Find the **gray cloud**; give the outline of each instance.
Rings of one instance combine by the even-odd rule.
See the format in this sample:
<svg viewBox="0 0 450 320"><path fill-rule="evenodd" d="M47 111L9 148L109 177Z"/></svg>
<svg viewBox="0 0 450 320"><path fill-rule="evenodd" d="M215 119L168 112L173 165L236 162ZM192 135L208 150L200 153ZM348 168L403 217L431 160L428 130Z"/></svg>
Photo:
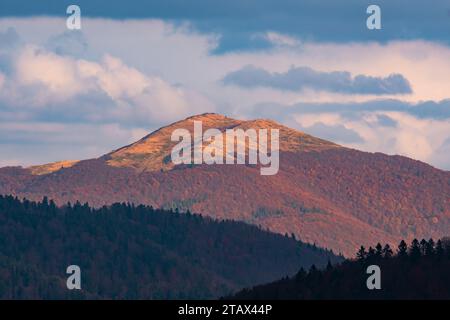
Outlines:
<svg viewBox="0 0 450 320"><path fill-rule="evenodd" d="M286 34L301 39L330 42L379 41L421 39L443 42L448 44L450 40L448 11L450 7L448 0L433 0L431 5L425 0L377 0L376 4L382 8L382 29L374 32L365 28L366 8L374 1L364 0L348 0L344 1L326 0L249 0L245 1L239 0L216 1L206 0L167 0L163 1L131 0L111 5L107 0L79 0L75 2L82 8L83 16L123 19L158 18L178 22L190 21L196 29L206 32L213 32L221 35L219 46L214 52L221 53L237 50L258 50L270 48L272 43L254 38L254 34L270 31ZM0 5L0 16L25 16L48 15L62 17L65 13L65 8L74 1L59 0L57 6L55 0L32 1L28 0L1 0Z"/></svg>
<svg viewBox="0 0 450 320"><path fill-rule="evenodd" d="M301 103L290 105L282 105L274 103L266 103L258 104L248 109L246 113L247 117L265 117L283 121L290 118L294 114L308 114L331 113L337 113L349 119L358 119L361 112L392 111L403 112L421 119L430 119L441 120L450 119L450 99L446 99L441 101L426 101L418 103L410 103L393 99L378 99L365 102L356 103ZM382 125L387 126L394 126L393 119L378 118L378 122Z"/></svg>
<svg viewBox="0 0 450 320"><path fill-rule="evenodd" d="M9 48L14 46L19 42L20 38L15 29L11 27L4 31L5 32L0 31L0 49L5 48Z"/></svg>
<svg viewBox="0 0 450 320"><path fill-rule="evenodd" d="M377 124L381 126L388 127L394 127L397 125L397 121L393 119L388 116L384 115L377 115Z"/></svg>
<svg viewBox="0 0 450 320"><path fill-rule="evenodd" d="M88 44L87 40L82 31L73 30L71 31L64 31L66 32L51 37L47 42L45 46L48 50L52 51L60 55L69 55L78 57L83 56L86 52L88 48Z"/></svg>
<svg viewBox="0 0 450 320"><path fill-rule="evenodd" d="M395 94L404 94L411 93L412 90L408 80L399 74L392 74L384 78L359 75L353 77L350 73L345 71L321 72L308 67L291 67L286 73L271 73L263 69L249 65L226 75L223 80L224 84L241 86L245 88L266 87L282 90L297 91L308 88L316 90L333 92L351 94L372 94L376 95Z"/></svg>
<svg viewBox="0 0 450 320"><path fill-rule="evenodd" d="M12 69L12 59L10 55L0 53L0 72L6 73L7 74L11 73Z"/></svg>
<svg viewBox="0 0 450 320"><path fill-rule="evenodd" d="M339 143L363 143L364 140L356 131L346 128L342 125L328 125L321 123L317 123L307 128L297 125L293 126L300 130L306 131L310 134L321 137L321 138Z"/></svg>

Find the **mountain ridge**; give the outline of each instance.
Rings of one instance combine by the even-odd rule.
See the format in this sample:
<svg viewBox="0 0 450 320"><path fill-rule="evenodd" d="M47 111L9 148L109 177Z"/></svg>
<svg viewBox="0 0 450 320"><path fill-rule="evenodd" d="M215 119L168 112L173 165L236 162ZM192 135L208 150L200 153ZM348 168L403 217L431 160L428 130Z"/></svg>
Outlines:
<svg viewBox="0 0 450 320"><path fill-rule="evenodd" d="M205 114L195 115L156 130L134 143L116 150L107 154L109 165L117 167L131 167L141 171L171 170L174 166L169 159L171 150L177 142L172 142L170 136L173 131L180 128L187 129L192 135L194 121L201 121L203 132L212 128L217 129L223 133L229 129L241 129L245 131L248 129L262 129L277 128L281 131L280 150L288 150L294 147L299 148L303 146L305 150L310 149L329 148L338 146L330 142L316 138L299 131L286 127L271 120L266 119L244 120L238 120L222 115L214 113L203 113ZM302 138L305 142L299 142ZM204 142L204 149L206 145Z"/></svg>

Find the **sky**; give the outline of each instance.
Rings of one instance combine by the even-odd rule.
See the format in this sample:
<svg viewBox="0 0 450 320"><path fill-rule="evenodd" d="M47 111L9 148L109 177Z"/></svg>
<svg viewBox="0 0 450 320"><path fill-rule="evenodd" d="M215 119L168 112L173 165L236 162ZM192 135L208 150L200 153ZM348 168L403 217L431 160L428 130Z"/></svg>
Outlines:
<svg viewBox="0 0 450 320"><path fill-rule="evenodd" d="M25 166L63 160L94 158L133 142L160 127L194 114L215 112L242 119L270 118L307 133L359 150L404 155L446 170L450 170L450 1L434 0L432 6L424 0L375 1L381 10L381 30L369 30L366 25L367 7L375 2L360 0L231 0L227 1L201 0L127 1L1 0L0 5L0 166L19 165ZM71 3L81 7L81 30L68 30L66 9Z"/></svg>

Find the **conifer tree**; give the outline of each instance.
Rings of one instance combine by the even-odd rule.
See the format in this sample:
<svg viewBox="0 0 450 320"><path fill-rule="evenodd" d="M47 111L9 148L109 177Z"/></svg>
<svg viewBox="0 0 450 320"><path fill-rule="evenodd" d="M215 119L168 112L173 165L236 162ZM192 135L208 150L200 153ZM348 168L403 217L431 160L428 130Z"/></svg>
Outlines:
<svg viewBox="0 0 450 320"><path fill-rule="evenodd" d="M381 244L382 243L378 243L375 248L375 255L377 258L381 258L382 256L383 250L383 248Z"/></svg>
<svg viewBox="0 0 450 320"><path fill-rule="evenodd" d="M434 255L435 251L435 244L433 240L433 239L430 238L427 243L425 247L425 254L426 256L430 256Z"/></svg>
<svg viewBox="0 0 450 320"><path fill-rule="evenodd" d="M329 271L330 271L334 268L333 267L331 263L329 259L326 266L326 270Z"/></svg>
<svg viewBox="0 0 450 320"><path fill-rule="evenodd" d="M441 240L439 239L436 244L436 248L435 249L436 255L439 259L443 257L444 255L444 248Z"/></svg>
<svg viewBox="0 0 450 320"><path fill-rule="evenodd" d="M361 246L356 255L357 259L360 261L364 261L367 257L367 253L364 246Z"/></svg>
<svg viewBox="0 0 450 320"><path fill-rule="evenodd" d="M408 247L405 241L403 240L402 239L398 246L398 250L397 252L399 257L406 257L407 255Z"/></svg>
<svg viewBox="0 0 450 320"><path fill-rule="evenodd" d="M410 256L415 260L419 258L420 258L421 254L421 250L419 241L416 239L414 239L411 244L410 251Z"/></svg>
<svg viewBox="0 0 450 320"><path fill-rule="evenodd" d="M374 248L370 247L369 248L367 254L367 259L372 259L376 256L376 252Z"/></svg>
<svg viewBox="0 0 450 320"><path fill-rule="evenodd" d="M422 239L420 242L420 246L421 254L424 255L425 255L427 248L428 243L427 242L425 239Z"/></svg>
<svg viewBox="0 0 450 320"><path fill-rule="evenodd" d="M383 249L383 257L387 259L391 258L393 256L393 252L389 245L390 244L386 244Z"/></svg>

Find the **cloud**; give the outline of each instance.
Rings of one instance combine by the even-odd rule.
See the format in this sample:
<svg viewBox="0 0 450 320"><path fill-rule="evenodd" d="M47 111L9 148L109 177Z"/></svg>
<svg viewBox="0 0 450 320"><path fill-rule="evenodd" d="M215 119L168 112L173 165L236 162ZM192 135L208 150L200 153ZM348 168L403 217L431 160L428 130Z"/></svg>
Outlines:
<svg viewBox="0 0 450 320"><path fill-rule="evenodd" d="M399 74L392 74L384 78L361 75L353 77L350 72L341 71L327 72L320 72L308 67L292 67L287 71L283 73L271 73L263 69L248 65L239 70L229 73L224 77L223 82L228 85L237 85L245 88L266 87L283 90L296 91L300 91L307 88L322 91L327 91L348 94L372 94L376 95L395 94L407 94L412 92L409 81Z"/></svg>
<svg viewBox="0 0 450 320"><path fill-rule="evenodd" d="M312 125L308 127L299 126L298 129L303 131L307 131L310 135L319 136L324 139L338 143L346 144L357 143L363 143L364 141L362 137L354 130L346 128L344 125L338 124L328 125L321 122L317 122Z"/></svg>
<svg viewBox="0 0 450 320"><path fill-rule="evenodd" d="M275 5L274 0L250 0L243 2L239 0L217 1L213 3L209 0L196 0L192 1L176 0L157 1L135 0L122 5L109 5L103 1L78 0L76 4L81 7L83 17L109 18L121 20L128 19L160 19L180 23L189 21L195 29L204 32L212 32L220 35L220 42L213 52L220 53L247 50L264 50L273 45L268 39L255 39L254 35L269 32L288 35L292 38L309 41L342 43L359 42L425 39L450 44L450 36L448 32L450 26L450 20L447 13L449 9L448 0L434 0L432 6L422 0L395 1L387 0L378 0L377 3L382 9L382 29L374 32L366 28L366 10L371 1L348 0L344 3L331 0L304 0L300 1L278 0ZM53 0L41 0L37 2L26 0L1 0L0 15L4 17L19 16L63 16L70 2L56 6Z"/></svg>
<svg viewBox="0 0 450 320"><path fill-rule="evenodd" d="M377 124L381 126L388 127L396 127L398 123L397 121L386 115L382 114L378 115L377 116Z"/></svg>
<svg viewBox="0 0 450 320"><path fill-rule="evenodd" d="M255 106L255 112L246 116L251 117L257 116L265 118L267 115L281 122L310 134L339 143L345 146L369 152L383 152L389 154L398 154L426 162L443 169L450 169L449 153L448 153L450 137L450 116L437 116L432 112L425 117L421 116L423 108L432 107L450 106L450 101L443 101L439 103L429 103L409 104L398 101L373 101L369 103L337 104L297 104L289 106L273 105L268 104Z"/></svg>
<svg viewBox="0 0 450 320"><path fill-rule="evenodd" d="M20 40L20 38L18 34L14 28L10 27L5 31L3 32L0 31L0 49L9 48L15 46Z"/></svg>
<svg viewBox="0 0 450 320"><path fill-rule="evenodd" d="M41 118L48 117L63 120L69 115L80 121L97 122L106 122L117 121L121 123L146 124L159 123L163 121L176 120L179 115L189 115L195 107L201 110L209 110L213 108L207 99L196 93L170 84L158 77L146 75L135 69L127 66L119 59L106 54L99 62L58 55L41 47L28 45L21 50L13 63L13 71L11 75L0 77L1 83L5 89L0 91L0 100L4 105L3 109L19 108Z"/></svg>
<svg viewBox="0 0 450 320"><path fill-rule="evenodd" d="M158 20L125 20L91 19L83 15L83 33L66 33L64 17L54 18L43 17L0 19L0 33L13 26L20 37L19 44L0 50L0 72L3 84L0 88L0 124L5 125L1 134L2 161L33 163L97 156L133 141L161 126L190 115L207 111L214 111L238 118L272 118L284 124L345 145L363 150L405 154L431 163L441 168L448 168L450 154L444 142L449 136L450 102L448 92L450 84L450 48L440 43L425 41L397 41L381 44L372 42L352 43L323 42L310 38L303 39L290 32L280 32L273 28L270 38L266 32L250 30L241 41L253 36L255 41L267 46L265 50L234 51L212 56L211 51L224 43L223 35L212 29L202 34L190 23L170 23ZM284 73L292 66L306 66L316 71L328 74L336 70L345 70L352 75L369 75L380 80L393 73L400 74L409 81L413 92L398 99L398 95L361 94L319 91L308 88L299 91L281 90L263 87L245 91L236 86L224 86L221 80L233 70L239 70L250 64L271 74ZM49 75L43 65L54 67ZM52 131L46 131L49 124L57 124ZM63 82L56 81L60 75L65 77Z"/></svg>
<svg viewBox="0 0 450 320"><path fill-rule="evenodd" d="M378 99L362 102L336 103L308 103L302 102L289 105L285 105L274 103L269 103L257 104L247 109L246 117L253 117L257 116L273 118L281 121L285 121L295 114L301 114L308 115L313 119L318 114L335 115L339 115L348 119L354 119L359 117L363 113L392 112L399 112L411 115L419 119L444 120L450 120L450 99L446 99L438 102L432 101L427 101L415 103L411 103L399 100L389 99ZM379 113L373 121L380 125L386 126L395 127L395 120L384 113ZM334 123L337 118L333 118Z"/></svg>
<svg viewBox="0 0 450 320"><path fill-rule="evenodd" d="M239 70L250 64L258 68L263 68L271 73L284 73L292 66L306 66L314 70L330 73L336 70L344 70L354 75L368 75L378 78L383 78L392 73L400 74L409 81L413 92L401 97L409 101L428 100L440 100L448 98L448 88L450 84L450 48L441 44L422 41L411 41L391 42L383 45L371 42L346 44L317 42L310 40L303 40L299 46L277 45L270 50L234 52L219 56L210 54L222 39L213 31L206 33L199 33L189 24L176 24L155 20L127 20L123 21L83 18L82 42L88 45L79 56L72 53L80 51L75 44L73 52L68 45L63 54L79 58L98 61L106 54L119 58L127 65L137 69L143 73L160 77L171 83L180 83L213 99L228 110L263 102L291 103L295 101L312 101L317 102L350 100L349 95L332 92L305 90L301 92L268 90L241 90L237 87L229 86L224 88L220 81L233 70ZM65 18L35 18L15 19L0 19L0 31L13 26L27 43L33 43L52 51L48 44L50 38L65 38ZM358 101L373 99L376 95L364 94L358 95L352 94L351 100ZM267 37L266 33L256 34L263 38ZM280 32L279 36L291 37Z"/></svg>
<svg viewBox="0 0 450 320"><path fill-rule="evenodd" d="M397 154L402 155L436 165L444 168L449 169L448 163L444 165L438 159L443 156L439 152L443 147L447 138L450 137L450 120L445 121L425 119L419 119L407 114L398 112L383 112L381 113L362 113L358 119L350 119L343 117L338 117L339 120L333 124L324 124L322 114L316 115L314 124L310 126L305 125L304 127L307 132L314 130L317 135L322 136L330 135L329 128L335 126L341 126L348 130L355 132L362 139L353 141L344 139L337 137L340 142L349 147L372 152L384 152L388 154ZM397 125L395 127L389 126L377 125L376 118L381 115L387 116L395 120ZM297 115L295 119L299 124L303 124L304 120L302 115Z"/></svg>
<svg viewBox="0 0 450 320"><path fill-rule="evenodd" d="M18 122L0 122L0 142L2 153L1 155L0 166L16 165L27 166L65 160L73 160L95 158L117 148L120 145L126 145L137 140L136 137L142 138L145 134L139 135L138 129L132 129L124 127L118 124L100 124L94 125L87 123L60 123L36 121Z"/></svg>
<svg viewBox="0 0 450 320"><path fill-rule="evenodd" d="M302 43L300 40L294 37L288 35L270 31L264 34L264 38L266 39L275 46L280 47L300 47Z"/></svg>
<svg viewBox="0 0 450 320"><path fill-rule="evenodd" d="M46 49L59 55L68 55L72 56L79 57L83 56L86 52L88 48L88 43L86 38L83 32L79 30L74 30L70 31L66 31L60 34L55 35L50 37L45 45Z"/></svg>

